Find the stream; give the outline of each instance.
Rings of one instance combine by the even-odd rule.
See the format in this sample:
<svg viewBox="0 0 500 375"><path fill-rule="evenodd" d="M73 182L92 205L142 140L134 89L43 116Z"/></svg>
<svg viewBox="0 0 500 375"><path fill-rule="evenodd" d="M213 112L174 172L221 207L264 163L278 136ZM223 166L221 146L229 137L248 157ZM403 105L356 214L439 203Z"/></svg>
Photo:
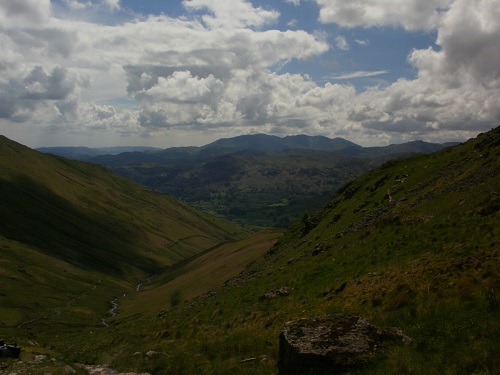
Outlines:
<svg viewBox="0 0 500 375"><path fill-rule="evenodd" d="M111 309L108 310L108 314L104 317L101 318L101 322L104 326L109 327L109 325L107 322L106 317L110 317L109 316L113 317L119 314L116 310L119 308L118 299L120 297L117 297L110 301ZM156 275L154 275L150 277L144 282L137 284L135 288L136 292L140 292L141 291L141 287L145 284L149 284ZM127 293L123 294L121 298L122 298L126 297Z"/></svg>
<svg viewBox="0 0 500 375"><path fill-rule="evenodd" d="M110 303L112 307L108 312L112 317L117 315L116 309L119 307L118 301L117 303L118 298L116 298L111 301L110 302ZM105 317L104 316L101 320L102 324L106 326L107 327L109 327L109 325L107 322ZM122 296L124 297L127 295L125 294Z"/></svg>

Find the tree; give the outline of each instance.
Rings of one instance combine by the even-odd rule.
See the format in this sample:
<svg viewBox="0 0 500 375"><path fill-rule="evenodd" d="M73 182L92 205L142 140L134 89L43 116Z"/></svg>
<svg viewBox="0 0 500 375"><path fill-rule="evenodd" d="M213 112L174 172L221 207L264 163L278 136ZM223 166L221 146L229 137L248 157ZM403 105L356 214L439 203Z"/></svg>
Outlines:
<svg viewBox="0 0 500 375"><path fill-rule="evenodd" d="M180 304L181 300L181 295L180 290L176 289L170 297L170 302L172 307L174 307Z"/></svg>

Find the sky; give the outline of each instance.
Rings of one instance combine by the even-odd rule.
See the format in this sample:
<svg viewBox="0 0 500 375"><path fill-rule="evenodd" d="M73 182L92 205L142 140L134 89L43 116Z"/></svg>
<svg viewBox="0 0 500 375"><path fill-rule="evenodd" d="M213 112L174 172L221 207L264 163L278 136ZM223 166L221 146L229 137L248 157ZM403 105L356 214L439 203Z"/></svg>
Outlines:
<svg viewBox="0 0 500 375"><path fill-rule="evenodd" d="M260 133L282 136L300 134L341 137L364 146L382 145L418 140L433 142L464 141L500 124L500 0L38 0L0 0L0 134L31 147L56 146L80 146L95 147L129 145L163 147L204 145L221 138Z"/></svg>

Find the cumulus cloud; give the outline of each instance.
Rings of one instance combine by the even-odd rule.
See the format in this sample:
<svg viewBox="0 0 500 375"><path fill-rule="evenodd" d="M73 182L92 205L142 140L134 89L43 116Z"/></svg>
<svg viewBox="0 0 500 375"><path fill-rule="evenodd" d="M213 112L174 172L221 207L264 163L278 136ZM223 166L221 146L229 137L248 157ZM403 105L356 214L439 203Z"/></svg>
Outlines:
<svg viewBox="0 0 500 375"><path fill-rule="evenodd" d="M253 27L260 27L270 23L276 22L279 16L279 12L272 10L267 10L261 7L255 8L250 2L243 0L232 0L229 7L226 0L183 0L183 4L186 8L194 10L201 10L206 9L214 15L203 15L202 19L210 28L228 27L232 28Z"/></svg>
<svg viewBox="0 0 500 375"><path fill-rule="evenodd" d="M41 66L36 66L22 81L22 92L20 97L21 99L44 100L59 100L64 99L75 89L75 82L69 79L67 70L56 66L49 75Z"/></svg>
<svg viewBox="0 0 500 375"><path fill-rule="evenodd" d="M499 1L478 0L431 1L427 2L405 1L397 6L389 6L385 0L363 2L367 7L361 7L361 2L355 1L348 2L317 0L322 7L321 18L323 22L334 22L347 27L399 26L409 29L436 27L437 32L436 49L413 50L407 59L417 72L417 78L413 80L401 79L385 88L374 87L356 96L356 106L350 111L348 119L366 129L389 134L399 133L413 136L465 134L472 136L478 131L488 129L500 120L498 106L500 102L500 44L500 24L494 20L500 19ZM423 15L433 22L419 23L412 13ZM366 75L371 72L355 72L338 78Z"/></svg>
<svg viewBox="0 0 500 375"><path fill-rule="evenodd" d="M47 18L44 25L7 28L0 36L7 50L18 52L0 56L0 67L5 66L1 88L4 101L0 112L2 117L17 121L35 120L44 123L63 124L76 123L96 124L95 129L109 128L113 118L121 117L117 109L88 104L98 97L107 100L128 94L138 104L129 111L136 114L128 117L147 127L185 126L203 123L206 127L233 122L265 121L265 99L259 99L259 92L268 93L267 83L268 67L277 64L284 64L293 59L306 59L324 52L329 48L325 42L304 31L252 30L277 19L279 12L252 6L249 2L241 0L233 3L229 15L226 2L214 0L192 0L183 2L187 9L208 11L202 21L197 17L174 18L164 15L126 22L116 26L108 26L75 19L68 21L51 15L49 2ZM90 1L68 1L67 5L76 10L80 7L91 6ZM29 112L43 107L52 109L36 119ZM27 17L36 7L27 7L23 10ZM108 1L91 4L120 4Z"/></svg>
<svg viewBox="0 0 500 375"><path fill-rule="evenodd" d="M189 71L175 71L172 75L166 78L162 77L158 77L158 83L147 90L142 90L135 95L137 99L158 102L189 103L209 102L212 97L217 96L224 85L222 81L217 79L211 74L205 78L193 77Z"/></svg>
<svg viewBox="0 0 500 375"><path fill-rule="evenodd" d="M77 81L76 77L71 76L66 69L58 67L53 68L52 72L48 73L40 66L36 66L24 76L12 77L8 80L0 81L0 100L3 104L0 108L0 118L7 118L17 122L22 122L27 121L32 118L32 115L35 110L44 106L46 101L58 101L67 99L73 92L77 85Z"/></svg>
<svg viewBox="0 0 500 375"><path fill-rule="evenodd" d="M498 86L500 79L500 46L498 42L500 37L500 5L498 1L480 0L456 0L452 7L443 17L438 33L437 44L442 47L442 51L436 53L424 52L420 54L416 50L411 57L411 62L419 68L422 76L425 74L436 75L435 73L446 71L447 79L454 80L450 77L455 75L455 80L471 78L485 86ZM430 61L438 65L430 66Z"/></svg>
<svg viewBox="0 0 500 375"><path fill-rule="evenodd" d="M109 25L54 15L49 0L17 0L13 2L0 2L0 42L3 48L0 60L0 118L19 123L26 123L81 132L113 131L124 135L145 134L174 129L216 132L231 129L232 133L271 132L276 134L303 133L342 136L366 143L406 140L416 137L455 139L456 135L471 136L500 120L500 23L500 8L498 0L360 1L316 0L321 10L321 21L347 27L399 26L409 30L433 30L437 33L436 48L416 49L408 55L408 63L416 72L416 79L402 79L383 87L372 87L361 93L344 80L386 74L387 70L357 71L329 77L343 83L319 85L306 75L282 73L277 69L294 60L308 60L325 53L330 49L321 33L312 34L302 30L284 31L271 29L280 16L277 11L255 6L244 0L234 0L229 11L225 0L186 0L182 2L189 14L177 18L161 15L130 19L119 24ZM120 2L113 0L86 1L66 0L76 13L79 5L106 6L107 10L120 11ZM333 44L340 50L348 50L349 44L345 37L339 35ZM365 45L368 41L354 40L356 44Z"/></svg>

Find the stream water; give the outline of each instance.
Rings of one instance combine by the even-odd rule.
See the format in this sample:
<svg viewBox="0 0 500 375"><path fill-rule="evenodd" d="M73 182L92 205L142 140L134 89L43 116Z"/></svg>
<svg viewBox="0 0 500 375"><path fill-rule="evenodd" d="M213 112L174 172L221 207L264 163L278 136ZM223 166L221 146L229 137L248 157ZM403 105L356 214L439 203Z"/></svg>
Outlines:
<svg viewBox="0 0 500 375"><path fill-rule="evenodd" d="M109 327L109 325L107 322L106 317L110 317L109 316L113 317L117 315L118 315L117 310L119 306L118 301L118 296L111 301L110 302L111 308L106 316L101 318L101 321L104 326ZM136 285L136 292L140 292L141 291L141 287L145 284L150 284L155 275L154 275L150 277L144 282L142 282ZM125 292L121 298L125 297L127 295Z"/></svg>

